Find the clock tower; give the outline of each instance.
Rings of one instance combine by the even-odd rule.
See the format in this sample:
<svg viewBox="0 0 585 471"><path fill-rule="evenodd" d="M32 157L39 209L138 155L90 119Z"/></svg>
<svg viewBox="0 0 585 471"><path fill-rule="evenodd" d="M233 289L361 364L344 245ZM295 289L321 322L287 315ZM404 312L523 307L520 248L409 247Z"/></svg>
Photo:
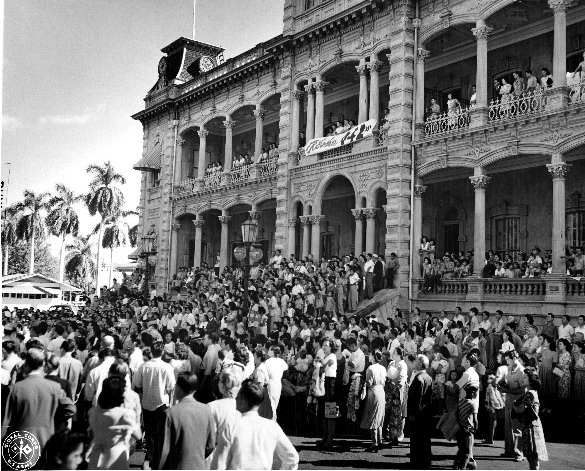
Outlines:
<svg viewBox="0 0 585 471"><path fill-rule="evenodd" d="M154 92L172 84L178 85L190 81L198 76L211 70L219 65L223 59L222 55L225 49L219 47L193 40L182 37L160 50L166 55L161 58L158 65L158 81L149 93Z"/></svg>

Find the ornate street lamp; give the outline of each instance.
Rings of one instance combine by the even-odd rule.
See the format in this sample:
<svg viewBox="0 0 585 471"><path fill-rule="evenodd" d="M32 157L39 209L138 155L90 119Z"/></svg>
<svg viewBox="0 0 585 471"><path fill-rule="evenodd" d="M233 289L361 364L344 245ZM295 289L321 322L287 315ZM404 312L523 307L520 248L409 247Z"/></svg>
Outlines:
<svg viewBox="0 0 585 471"><path fill-rule="evenodd" d="M142 237L142 251L141 256L144 260L145 268L144 293L146 299L149 299L149 286L150 264L150 257L156 255L157 252L154 247L154 242L155 238L154 231L152 231Z"/></svg>
<svg viewBox="0 0 585 471"><path fill-rule="evenodd" d="M249 296L248 287L251 265L262 257L262 253L261 249L252 246L256 240L257 234L258 224L256 220L248 219L241 225L242 233L242 239L245 247L236 247L234 250L234 254L237 259L242 262L243 268L243 280L244 294L243 307L244 315L248 316L249 302Z"/></svg>

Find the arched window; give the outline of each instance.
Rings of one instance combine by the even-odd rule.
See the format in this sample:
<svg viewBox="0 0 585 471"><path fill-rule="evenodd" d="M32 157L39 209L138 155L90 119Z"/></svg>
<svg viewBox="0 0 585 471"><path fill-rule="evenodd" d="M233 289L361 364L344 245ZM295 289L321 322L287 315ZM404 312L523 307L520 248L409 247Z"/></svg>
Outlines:
<svg viewBox="0 0 585 471"><path fill-rule="evenodd" d="M566 212L566 243L571 250L576 246L581 246L585 245L585 208L580 210L574 210Z"/></svg>

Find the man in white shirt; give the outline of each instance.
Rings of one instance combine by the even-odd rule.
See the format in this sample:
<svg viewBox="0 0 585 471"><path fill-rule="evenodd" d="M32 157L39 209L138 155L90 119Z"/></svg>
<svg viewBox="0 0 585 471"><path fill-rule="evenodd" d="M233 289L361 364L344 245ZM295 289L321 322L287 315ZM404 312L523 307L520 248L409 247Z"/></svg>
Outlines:
<svg viewBox="0 0 585 471"><path fill-rule="evenodd" d="M294 283L295 283L291 291L292 296L294 297L299 294L304 295L304 289L300 284L300 280L299 278L295 278Z"/></svg>
<svg viewBox="0 0 585 471"><path fill-rule="evenodd" d="M400 342L397 337L398 337L398 331L394 328L387 330L389 334L389 342L388 351L390 354L390 358L393 358L393 356L397 347L400 347Z"/></svg>
<svg viewBox="0 0 585 471"><path fill-rule="evenodd" d="M558 327L558 337L559 339L563 338L572 343L572 337L575 331L573 327L570 324L570 316L565 314L562 318L562 325Z"/></svg>
<svg viewBox="0 0 585 471"><path fill-rule="evenodd" d="M349 281L348 304L348 308L349 312L353 312L356 310L358 301L358 284L360 280L359 276L356 272L354 267L350 265L349 272L350 273L348 283Z"/></svg>
<svg viewBox="0 0 585 471"><path fill-rule="evenodd" d="M350 373L362 373L365 368L365 355L361 349L360 349L356 339L350 338L348 341L348 349L350 353L348 360L348 364Z"/></svg>
<svg viewBox="0 0 585 471"><path fill-rule="evenodd" d="M98 355L101 361L101 363L90 371L85 384L85 397L86 401L91 402L94 407L97 405L97 401L102 389L103 381L109 376L109 368L115 359L112 348L103 348Z"/></svg>
<svg viewBox="0 0 585 471"><path fill-rule="evenodd" d="M364 265L363 269L365 276L365 299L371 299L373 295L373 280L374 262L372 258L372 254L368 252L366 256L367 260Z"/></svg>
<svg viewBox="0 0 585 471"><path fill-rule="evenodd" d="M465 319L462 313L462 309L460 307L456 307L455 309L455 313L453 319L453 320L456 324L459 320L460 321L465 325Z"/></svg>
<svg viewBox="0 0 585 471"><path fill-rule="evenodd" d="M278 463L279 469L290 470L297 470L299 459L298 453L277 422L263 418L258 415L258 409L264 398L263 388L257 383L250 380L245 380L236 399L237 408L242 414L240 420L227 424L220 433L211 468L220 470L229 469L247 469L268 470L273 469L273 463Z"/></svg>
<svg viewBox="0 0 585 471"><path fill-rule="evenodd" d="M276 254L273 258L272 263L273 261L273 266L275 269L279 269L281 265L283 256L282 258L281 250L277 250L276 253Z"/></svg>
<svg viewBox="0 0 585 471"><path fill-rule="evenodd" d="M477 354L470 352L462 359L462 365L465 369L465 370L462 376L456 384L459 389L459 399L465 399L466 394L464 389L468 385L472 385L479 388L479 376L475 368L479 361ZM476 402L477 409L479 407L479 395L472 401Z"/></svg>
<svg viewBox="0 0 585 471"><path fill-rule="evenodd" d="M585 315L579 315L578 320L578 325L574 330L574 334L581 333L585 338Z"/></svg>
<svg viewBox="0 0 585 471"><path fill-rule="evenodd" d="M65 328L62 324L56 324L53 330L53 334L54 338L49 341L47 348L48 351L55 354L59 356L60 352L61 345L65 339L63 335L67 332Z"/></svg>
<svg viewBox="0 0 585 471"><path fill-rule="evenodd" d="M171 395L175 385L174 369L161 358L164 348L163 342L155 341L151 347L153 358L139 366L132 383L135 390L142 395L143 419L147 449L145 462L150 462L151 469L158 469L160 454L164 440L160 433L165 419L165 412L171 402Z"/></svg>

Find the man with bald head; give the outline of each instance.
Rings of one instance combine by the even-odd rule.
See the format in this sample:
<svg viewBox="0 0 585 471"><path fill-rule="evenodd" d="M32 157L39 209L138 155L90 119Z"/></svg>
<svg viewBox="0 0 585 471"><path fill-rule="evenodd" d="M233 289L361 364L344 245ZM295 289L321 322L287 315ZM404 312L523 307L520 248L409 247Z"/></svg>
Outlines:
<svg viewBox="0 0 585 471"><path fill-rule="evenodd" d="M429 367L429 359L424 355L418 355L415 364L415 370L411 377L408 392L407 412L410 425L410 462L413 467L419 469L425 469L431 466L431 450L432 412L432 380L425 370Z"/></svg>

